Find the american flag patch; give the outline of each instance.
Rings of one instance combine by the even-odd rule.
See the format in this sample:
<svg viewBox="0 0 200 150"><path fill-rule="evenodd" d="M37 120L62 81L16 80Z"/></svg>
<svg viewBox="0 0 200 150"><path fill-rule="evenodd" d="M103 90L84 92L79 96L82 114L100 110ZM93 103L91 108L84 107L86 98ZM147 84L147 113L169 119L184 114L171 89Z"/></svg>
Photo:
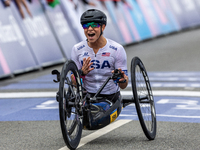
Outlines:
<svg viewBox="0 0 200 150"><path fill-rule="evenodd" d="M102 56L110 56L110 53L109 52L106 52L102 53Z"/></svg>

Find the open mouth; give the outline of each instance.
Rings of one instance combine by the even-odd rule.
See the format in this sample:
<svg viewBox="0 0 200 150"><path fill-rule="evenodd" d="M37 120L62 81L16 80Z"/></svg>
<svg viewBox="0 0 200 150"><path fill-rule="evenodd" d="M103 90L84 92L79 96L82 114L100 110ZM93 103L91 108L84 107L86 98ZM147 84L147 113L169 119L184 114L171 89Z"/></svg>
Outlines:
<svg viewBox="0 0 200 150"><path fill-rule="evenodd" d="M91 33L93 34L88 34L89 37L91 37L95 36L95 33Z"/></svg>

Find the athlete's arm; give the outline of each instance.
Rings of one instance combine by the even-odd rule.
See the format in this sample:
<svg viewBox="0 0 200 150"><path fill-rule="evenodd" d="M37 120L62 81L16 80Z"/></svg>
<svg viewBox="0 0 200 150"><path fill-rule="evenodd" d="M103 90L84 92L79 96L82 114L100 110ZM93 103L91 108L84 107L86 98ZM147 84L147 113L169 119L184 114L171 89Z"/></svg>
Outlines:
<svg viewBox="0 0 200 150"><path fill-rule="evenodd" d="M123 77L118 81L124 81L126 78L126 82L124 83L118 83L118 84L121 89L125 89L127 87L128 83L128 79L127 64L127 56L124 48L122 47L124 46L122 46L118 48L116 53L115 64L115 69L117 69L121 71Z"/></svg>

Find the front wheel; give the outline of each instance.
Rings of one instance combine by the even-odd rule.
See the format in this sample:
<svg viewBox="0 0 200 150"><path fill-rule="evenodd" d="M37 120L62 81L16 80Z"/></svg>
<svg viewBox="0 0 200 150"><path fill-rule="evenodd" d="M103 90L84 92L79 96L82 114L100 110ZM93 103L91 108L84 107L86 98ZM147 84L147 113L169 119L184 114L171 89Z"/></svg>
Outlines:
<svg viewBox="0 0 200 150"><path fill-rule="evenodd" d="M82 92L79 74L78 75L78 70L76 65L73 61L69 60L71 61L66 62L63 66L60 78L59 93L59 107L60 123L63 137L65 142L69 149L76 149L79 144L81 138L82 132L82 125L81 121L80 116L81 113L79 108L78 108L80 100L82 95L81 92ZM74 78L76 82L75 84L72 82L71 77L72 73L74 76Z"/></svg>
<svg viewBox="0 0 200 150"><path fill-rule="evenodd" d="M152 91L149 79L145 68L142 62L138 57L134 57L131 62L131 75L132 91L134 96L135 104L137 111L138 117L144 133L149 140L153 140L155 138L156 134L156 114L154 100Z"/></svg>

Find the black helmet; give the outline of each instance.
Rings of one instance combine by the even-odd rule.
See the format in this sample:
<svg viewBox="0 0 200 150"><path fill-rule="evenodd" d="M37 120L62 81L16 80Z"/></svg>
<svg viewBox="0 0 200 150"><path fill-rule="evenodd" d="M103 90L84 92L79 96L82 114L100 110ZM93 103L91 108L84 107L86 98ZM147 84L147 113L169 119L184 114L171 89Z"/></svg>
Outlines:
<svg viewBox="0 0 200 150"><path fill-rule="evenodd" d="M82 25L86 23L93 22L104 24L106 25L107 19L106 15L101 11L96 9L90 9L86 11L82 14L82 15L80 20Z"/></svg>

